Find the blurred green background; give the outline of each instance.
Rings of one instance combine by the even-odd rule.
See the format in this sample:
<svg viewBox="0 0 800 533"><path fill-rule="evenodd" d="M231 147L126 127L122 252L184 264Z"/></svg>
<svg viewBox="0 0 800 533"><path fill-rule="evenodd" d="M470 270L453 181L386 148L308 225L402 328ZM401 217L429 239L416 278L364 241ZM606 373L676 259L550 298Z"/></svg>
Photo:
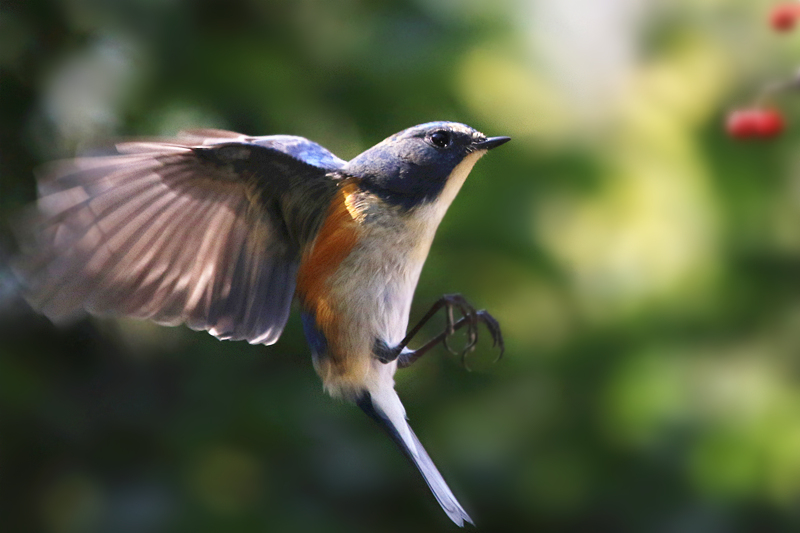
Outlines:
<svg viewBox="0 0 800 533"><path fill-rule="evenodd" d="M455 0L359 1L3 0L0 4L0 209L5 220L35 197L34 167L48 160L84 151L112 136L171 135L186 127L219 127L260 135L283 133L307 136L347 159L398 130L430 120L456 120L514 140L479 163L439 230L416 294L412 322L442 293L459 292L500 319L509 349L500 364L486 339L470 357L471 373L441 348L397 376L413 427L482 531L640 531L673 532L798 531L800 526L800 191L799 127L773 142L735 142L721 127L728 110L749 104L763 83L789 77L800 62L800 34L776 35L765 22L772 2L758 0ZM454 529L411 467L363 414L322 394L296 315L274 347L220 342L206 334L130 321L88 320L60 330L22 305L6 269L0 276L0 527L7 532L79 533L90 532L436 531ZM779 101L790 123L800 117L800 98ZM1 238L6 255L13 244L5 221Z"/></svg>

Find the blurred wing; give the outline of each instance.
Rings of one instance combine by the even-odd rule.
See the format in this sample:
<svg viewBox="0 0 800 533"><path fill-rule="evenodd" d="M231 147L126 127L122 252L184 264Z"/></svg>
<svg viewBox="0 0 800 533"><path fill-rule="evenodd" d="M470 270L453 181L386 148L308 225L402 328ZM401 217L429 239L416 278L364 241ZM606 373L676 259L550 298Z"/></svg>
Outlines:
<svg viewBox="0 0 800 533"><path fill-rule="evenodd" d="M149 319L168 326L183 323L196 330L207 330L221 339L246 340L252 343L272 344L278 339L288 318L301 249L314 236L336 186L325 170L308 164L278 150L225 138L197 144L153 142L128 143L117 147L124 155L82 159L56 164L40 182L38 209L22 230L31 232L19 240L28 246L16 268L27 285L29 303L55 321L64 320L85 309L96 314L116 314Z"/></svg>

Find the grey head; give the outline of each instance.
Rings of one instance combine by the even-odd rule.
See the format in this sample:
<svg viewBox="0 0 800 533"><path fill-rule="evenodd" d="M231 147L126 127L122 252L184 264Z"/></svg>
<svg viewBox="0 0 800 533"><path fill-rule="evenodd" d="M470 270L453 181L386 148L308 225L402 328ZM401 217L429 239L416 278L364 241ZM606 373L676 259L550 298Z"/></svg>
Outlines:
<svg viewBox="0 0 800 533"><path fill-rule="evenodd" d="M498 137L488 138L482 133L466 125L452 122L431 122L412 127L391 136L348 162L342 169L344 173L362 179L361 186L377 195L390 204L409 209L435 200L442 191L453 171L467 156L478 151L485 151L501 145L508 141L510 137Z"/></svg>

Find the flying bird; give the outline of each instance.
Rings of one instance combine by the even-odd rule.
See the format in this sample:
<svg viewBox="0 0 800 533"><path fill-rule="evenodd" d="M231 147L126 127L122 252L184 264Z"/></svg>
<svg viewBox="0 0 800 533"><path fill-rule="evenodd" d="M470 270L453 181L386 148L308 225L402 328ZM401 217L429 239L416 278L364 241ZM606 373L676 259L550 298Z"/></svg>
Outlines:
<svg viewBox="0 0 800 533"><path fill-rule="evenodd" d="M353 402L378 422L417 468L447 515L459 526L472 521L449 488L407 422L405 410L394 388L394 374L439 343L445 344L456 329L467 328L467 352L477 341L479 323L485 325L502 356L503 340L498 323L486 311L476 311L461 295L448 295L439 300L415 327L407 331L411 303L418 279L440 221L478 159L488 151L508 141L509 137L488 137L470 127L454 122L431 122L400 131L347 162L303 137L280 135L253 137L220 130L191 130L174 139L119 143L115 155L76 159L52 164L39 176L39 202L24 225L23 249L16 267L31 305L57 323L87 312L99 315L120 315L207 331L220 339L268 345L275 343L285 327L293 299L299 300L304 331L311 348L314 366L330 396ZM441 310L447 319L443 332L414 351L407 346L422 326Z"/></svg>

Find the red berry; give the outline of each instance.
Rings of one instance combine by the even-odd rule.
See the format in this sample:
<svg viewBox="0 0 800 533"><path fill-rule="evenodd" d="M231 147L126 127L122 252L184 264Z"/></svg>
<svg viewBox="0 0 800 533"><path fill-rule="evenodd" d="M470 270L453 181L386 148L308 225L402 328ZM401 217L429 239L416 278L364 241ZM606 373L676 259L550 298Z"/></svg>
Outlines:
<svg viewBox="0 0 800 533"><path fill-rule="evenodd" d="M751 110L739 110L731 113L727 119L726 128L729 135L736 138L750 138L756 136L758 131L758 118L755 111Z"/></svg>
<svg viewBox="0 0 800 533"><path fill-rule="evenodd" d="M779 4L772 9L769 19L771 27L776 31L785 32L791 31L793 29L800 14L800 6L796 3L787 3L783 4Z"/></svg>
<svg viewBox="0 0 800 533"><path fill-rule="evenodd" d="M746 109L732 112L727 119L726 128L729 135L736 138L772 138L782 133L785 125L784 120L778 111L771 109Z"/></svg>
<svg viewBox="0 0 800 533"><path fill-rule="evenodd" d="M782 133L784 126L784 119L776 110L772 109L758 111L756 133L758 136L768 138L777 136Z"/></svg>

